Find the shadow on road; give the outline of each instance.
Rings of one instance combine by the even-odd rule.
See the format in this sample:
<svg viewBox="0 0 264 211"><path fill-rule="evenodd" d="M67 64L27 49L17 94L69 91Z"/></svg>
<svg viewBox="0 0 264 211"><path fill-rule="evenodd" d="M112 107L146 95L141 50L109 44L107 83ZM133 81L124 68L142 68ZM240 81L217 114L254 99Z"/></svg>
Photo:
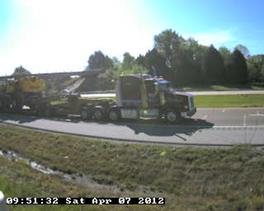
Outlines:
<svg viewBox="0 0 264 211"><path fill-rule="evenodd" d="M9 120L12 121L14 121L18 123L25 123L34 121L40 118L36 116L22 115L18 114L6 113L0 113L0 122L5 122Z"/></svg>
<svg viewBox="0 0 264 211"><path fill-rule="evenodd" d="M185 141L186 140L182 135L192 136L196 132L202 129L208 129L212 128L215 124L199 119L187 119L177 124L169 124L164 120L123 120L116 123L102 122L98 122L95 124L106 125L113 125L126 127L134 131L134 134L140 134L142 133L151 136L158 136L162 137L169 136L175 136ZM21 124L24 123L32 122L39 119L43 119L43 118L35 116L20 115L10 114L0 114L0 122L13 122ZM65 122L77 123L81 122L80 118L73 117L69 118L50 118L46 120ZM87 127L89 127L89 122L87 122ZM121 139L123 134L119 134ZM91 123L95 123L94 121L90 121ZM103 130L102 133L103 136Z"/></svg>
<svg viewBox="0 0 264 211"><path fill-rule="evenodd" d="M9 120L10 121L14 121L17 123L27 123L32 122L39 119L44 119L56 121L67 122L77 123L81 121L79 117L78 118L73 116L74 117L65 118L67 117L59 117L47 118L38 116L34 116L25 114L21 114L5 113L0 113L0 122L5 122Z"/></svg>
<svg viewBox="0 0 264 211"><path fill-rule="evenodd" d="M164 121L153 121L145 120L143 123L142 121L138 122L125 122L117 124L118 125L126 126L127 127L133 130L135 134L139 134L142 133L151 136L176 136L181 139L184 140L186 139L180 135L185 135L190 136L194 134L196 132L202 129L209 129L213 127L215 125L212 123L208 122L204 120L196 119L188 119L178 124L172 125L174 124L169 124Z"/></svg>

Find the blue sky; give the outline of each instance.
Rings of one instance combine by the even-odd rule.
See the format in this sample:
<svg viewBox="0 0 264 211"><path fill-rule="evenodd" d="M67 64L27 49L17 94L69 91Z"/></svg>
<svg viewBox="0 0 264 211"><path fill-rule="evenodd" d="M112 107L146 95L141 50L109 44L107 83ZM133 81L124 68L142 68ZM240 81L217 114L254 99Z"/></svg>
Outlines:
<svg viewBox="0 0 264 211"><path fill-rule="evenodd" d="M264 53L263 37L264 33L264 29L263 25L264 19L264 15L263 11L264 3L262 0L255 0L249 1L243 0L239 1L235 0L223 0L219 1L211 0L196 0L190 1L178 0L158 1L154 4L151 4L150 0L146 7L150 8L153 19L159 20L159 24L164 28L172 28L177 32L186 36L184 37L192 36L204 43L208 44L207 40L201 39L204 37L212 38L213 43L218 47L220 45L224 45L232 49L236 44L240 43L246 45L252 54L257 54Z"/></svg>
<svg viewBox="0 0 264 211"><path fill-rule="evenodd" d="M11 12L11 6L9 2L10 1L5 0L1 0L0 3L0 27L1 25L0 32L0 39L1 37L7 30L8 25L12 17Z"/></svg>
<svg viewBox="0 0 264 211"><path fill-rule="evenodd" d="M85 69L90 54L97 50L101 50L111 57L116 56L121 59L124 52L129 52L135 56L142 54L153 47L153 37L165 29L173 29L185 38L192 37L202 44L207 45L213 44L217 47L226 46L231 50L238 44L242 44L249 48L251 55L264 53L264 29L263 25L264 15L261 11L264 7L263 0L240 1L232 0L125 0L8 0L0 0L0 75L10 75L16 66L22 65L32 72L80 71Z"/></svg>

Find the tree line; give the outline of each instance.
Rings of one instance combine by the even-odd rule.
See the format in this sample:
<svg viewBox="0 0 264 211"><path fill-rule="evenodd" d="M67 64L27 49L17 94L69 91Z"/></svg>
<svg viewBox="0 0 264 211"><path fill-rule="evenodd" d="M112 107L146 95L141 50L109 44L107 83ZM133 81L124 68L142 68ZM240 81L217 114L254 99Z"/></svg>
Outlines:
<svg viewBox="0 0 264 211"><path fill-rule="evenodd" d="M147 73L152 75L161 76L170 81L176 86L180 85L207 84L243 84L249 82L264 82L264 55L253 56L249 56L249 51L244 45L237 45L232 52L227 47L221 47L217 49L212 45L208 47L200 44L195 40L191 38L185 39L174 31L170 29L163 31L154 37L154 48L150 50L144 55L140 55L136 58L131 55L127 52L123 54L123 61L121 62L116 58L110 58L101 51L97 51L89 57L88 64L86 70L104 69L104 73L99 74L98 79L100 79L98 86L104 89L113 88L115 79L121 74L138 73Z"/></svg>
<svg viewBox="0 0 264 211"><path fill-rule="evenodd" d="M227 47L221 47L217 50L213 45L209 46L202 45L192 38L185 39L173 30L168 29L163 31L154 37L154 47L144 55L140 55L135 58L128 52L123 53L123 60L119 61L116 57L112 58L106 55L101 51L96 51L89 57L87 66L85 71L96 71L100 72L96 79L89 80L89 90L101 90L114 89L116 79L122 74L146 73L155 76L161 76L171 81L174 86L209 84L244 84L250 82L264 82L264 55L249 56L248 48L242 45L237 45L232 52ZM30 74L30 72L21 66L16 68L13 75Z"/></svg>

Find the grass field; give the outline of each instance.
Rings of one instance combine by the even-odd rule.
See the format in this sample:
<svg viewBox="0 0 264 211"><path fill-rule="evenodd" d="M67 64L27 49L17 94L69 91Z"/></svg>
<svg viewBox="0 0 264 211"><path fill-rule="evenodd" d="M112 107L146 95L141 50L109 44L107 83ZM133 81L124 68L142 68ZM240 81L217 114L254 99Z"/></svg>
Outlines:
<svg viewBox="0 0 264 211"><path fill-rule="evenodd" d="M166 205L162 207L156 206L131 206L127 207L117 206L104 206L100 207L92 206L74 206L50 207L49 210L264 210L264 148L255 148L247 146L239 146L232 148L184 148L130 144L116 144L102 141L41 132L13 127L0 125L0 147L2 151L11 150L26 158L28 158L53 169L77 175L85 175L89 177L96 183L102 187L109 187L97 189L97 186L81 185L63 181L61 177L43 174L30 168L23 162L10 161L6 159L0 158L0 189L8 196L26 197L31 196L57 196L61 197L70 196L79 196L86 197L99 196L103 197L126 196L166 196ZM16 206L12 210L46 210L49 208L42 206L27 207ZM109 191L112 186L114 191Z"/></svg>
<svg viewBox="0 0 264 211"><path fill-rule="evenodd" d="M221 107L264 107L264 95L259 94L256 94L252 95L209 95L199 96L195 96L195 103L196 107L200 108L201 107L210 107L214 108Z"/></svg>
<svg viewBox="0 0 264 211"><path fill-rule="evenodd" d="M95 190L91 188L86 187L86 188L66 182L57 176L47 175L43 174L32 169L22 162L18 162L10 161L0 157L0 170L1 174L0 179L0 190L4 192L6 197L10 196L17 197L70 197L100 197L104 196L109 197L121 196L123 193L113 193L105 191ZM109 210L111 211L118 210L116 211L127 210L158 210L161 208L161 210L165 210L164 208L160 207L138 206L131 206L127 207L117 206L98 206L94 205L84 206L73 205L69 206L63 205L46 206L48 205L43 206L25 205L27 206L18 205L12 206L8 205L7 207L14 211L44 211L48 210L71 211L80 211L86 210L105 211Z"/></svg>
<svg viewBox="0 0 264 211"><path fill-rule="evenodd" d="M241 90L245 89L250 90L263 90L264 88L264 83L251 83L247 84L232 84L206 85L197 85L178 87L185 91L224 91Z"/></svg>

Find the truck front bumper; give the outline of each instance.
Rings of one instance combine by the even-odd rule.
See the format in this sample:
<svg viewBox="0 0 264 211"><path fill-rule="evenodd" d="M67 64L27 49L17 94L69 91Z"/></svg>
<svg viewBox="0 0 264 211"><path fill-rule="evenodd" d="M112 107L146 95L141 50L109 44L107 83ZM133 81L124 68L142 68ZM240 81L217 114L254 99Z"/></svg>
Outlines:
<svg viewBox="0 0 264 211"><path fill-rule="evenodd" d="M197 111L196 108L194 108L190 110L185 112L181 112L181 117L183 117L184 118L193 116L196 112Z"/></svg>
<svg viewBox="0 0 264 211"><path fill-rule="evenodd" d="M192 108L194 109L188 111L187 114L187 116L191 117L192 116L196 113L197 109L196 111L196 108Z"/></svg>

